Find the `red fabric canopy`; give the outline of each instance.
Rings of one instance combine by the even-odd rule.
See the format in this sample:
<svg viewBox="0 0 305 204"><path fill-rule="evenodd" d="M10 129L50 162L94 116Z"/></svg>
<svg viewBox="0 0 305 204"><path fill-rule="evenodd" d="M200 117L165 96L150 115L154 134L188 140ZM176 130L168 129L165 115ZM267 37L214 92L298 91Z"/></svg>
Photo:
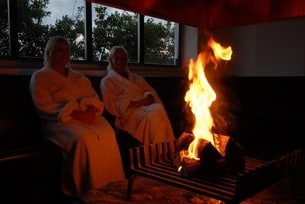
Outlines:
<svg viewBox="0 0 305 204"><path fill-rule="evenodd" d="M211 28L228 27L261 23L305 16L305 0L86 0L89 1L134 12L141 14L164 19L200 28Z"/></svg>

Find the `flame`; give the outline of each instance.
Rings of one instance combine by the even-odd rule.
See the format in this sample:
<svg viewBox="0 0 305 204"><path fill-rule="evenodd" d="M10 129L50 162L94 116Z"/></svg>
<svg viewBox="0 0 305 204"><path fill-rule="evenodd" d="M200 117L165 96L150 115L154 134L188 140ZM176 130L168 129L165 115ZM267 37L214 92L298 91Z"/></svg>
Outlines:
<svg viewBox="0 0 305 204"><path fill-rule="evenodd" d="M188 78L190 82L190 86L188 91L187 91L184 99L191 108L192 113L195 115L195 122L193 130L194 139L188 148L189 157L195 159L199 160L198 153L198 142L201 138L211 142L215 147L212 130L213 124L213 120L212 116L210 112L210 107L216 99L216 94L210 85L207 79L204 71L207 64L211 61L213 62L216 69L218 60L223 60L230 61L232 53L232 49L229 45L226 49L218 43L211 37L207 44L213 52L213 56L210 51L203 52L198 55L197 62L191 59L189 65L189 69Z"/></svg>

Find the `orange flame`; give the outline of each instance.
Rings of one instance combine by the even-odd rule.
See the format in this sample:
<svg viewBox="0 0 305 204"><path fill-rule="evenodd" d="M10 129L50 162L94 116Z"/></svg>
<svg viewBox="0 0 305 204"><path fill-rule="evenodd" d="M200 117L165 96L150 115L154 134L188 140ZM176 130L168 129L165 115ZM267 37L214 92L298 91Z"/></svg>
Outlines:
<svg viewBox="0 0 305 204"><path fill-rule="evenodd" d="M231 47L224 48L220 44L216 42L211 38L208 42L208 46L212 49L214 56L212 56L210 52L204 52L199 54L196 62L192 59L190 60L188 78L191 83L188 91L187 91L184 99L189 106L190 106L192 111L195 116L195 122L193 130L194 139L188 148L189 157L195 159L199 160L197 147L199 139L204 139L210 142L214 146L214 140L212 131L213 123L213 119L209 109L212 104L216 99L216 94L210 85L207 79L204 71L206 66L208 62L212 61L217 68L217 63L220 59L227 61L231 59L232 51Z"/></svg>

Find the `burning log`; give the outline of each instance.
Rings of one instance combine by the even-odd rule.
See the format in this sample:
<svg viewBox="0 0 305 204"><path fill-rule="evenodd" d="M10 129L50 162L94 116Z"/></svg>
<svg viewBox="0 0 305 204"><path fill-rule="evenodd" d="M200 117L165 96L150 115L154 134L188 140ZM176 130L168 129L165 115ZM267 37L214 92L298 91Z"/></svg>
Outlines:
<svg viewBox="0 0 305 204"><path fill-rule="evenodd" d="M228 136L215 134L214 136L215 146L210 142L204 139L199 139L197 147L198 155L199 159L190 158L188 154L188 147L194 139L193 134L189 133L184 133L177 139L177 150L179 154L176 159L176 164L179 168L179 172L185 177L189 177L210 175L232 173L237 173L244 170L245 165L245 161L244 157L243 152L238 143Z"/></svg>
<svg viewBox="0 0 305 204"><path fill-rule="evenodd" d="M243 171L245 168L245 162L244 153L242 148L241 145L232 138L230 138L226 146L225 151L225 165L229 173L237 173Z"/></svg>
<svg viewBox="0 0 305 204"><path fill-rule="evenodd" d="M183 157L182 160L182 165L181 172L182 176L187 177L201 176L221 173L219 172L223 170L224 161L222 156L212 144L206 140L202 139L200 139L198 144L199 160L187 157Z"/></svg>

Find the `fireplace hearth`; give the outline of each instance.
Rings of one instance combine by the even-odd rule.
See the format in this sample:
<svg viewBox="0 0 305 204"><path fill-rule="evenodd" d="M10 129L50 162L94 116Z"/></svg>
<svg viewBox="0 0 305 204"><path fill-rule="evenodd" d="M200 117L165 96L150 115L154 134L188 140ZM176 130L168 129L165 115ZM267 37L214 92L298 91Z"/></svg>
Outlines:
<svg viewBox="0 0 305 204"><path fill-rule="evenodd" d="M138 175L144 176L156 180L187 190L206 196L220 200L227 203L238 203L253 195L263 188L273 183L277 180L285 176L289 175L292 171L296 169L303 159L303 149L296 149L272 160L263 160L245 156L245 166L244 170L236 173L217 174L213 174L197 177L184 177L179 173L175 164L175 160L177 152L177 141L175 141L149 145L145 146L131 148L129 151L130 155L130 166L132 173L128 182L127 200L131 199L133 183L137 176Z"/></svg>

